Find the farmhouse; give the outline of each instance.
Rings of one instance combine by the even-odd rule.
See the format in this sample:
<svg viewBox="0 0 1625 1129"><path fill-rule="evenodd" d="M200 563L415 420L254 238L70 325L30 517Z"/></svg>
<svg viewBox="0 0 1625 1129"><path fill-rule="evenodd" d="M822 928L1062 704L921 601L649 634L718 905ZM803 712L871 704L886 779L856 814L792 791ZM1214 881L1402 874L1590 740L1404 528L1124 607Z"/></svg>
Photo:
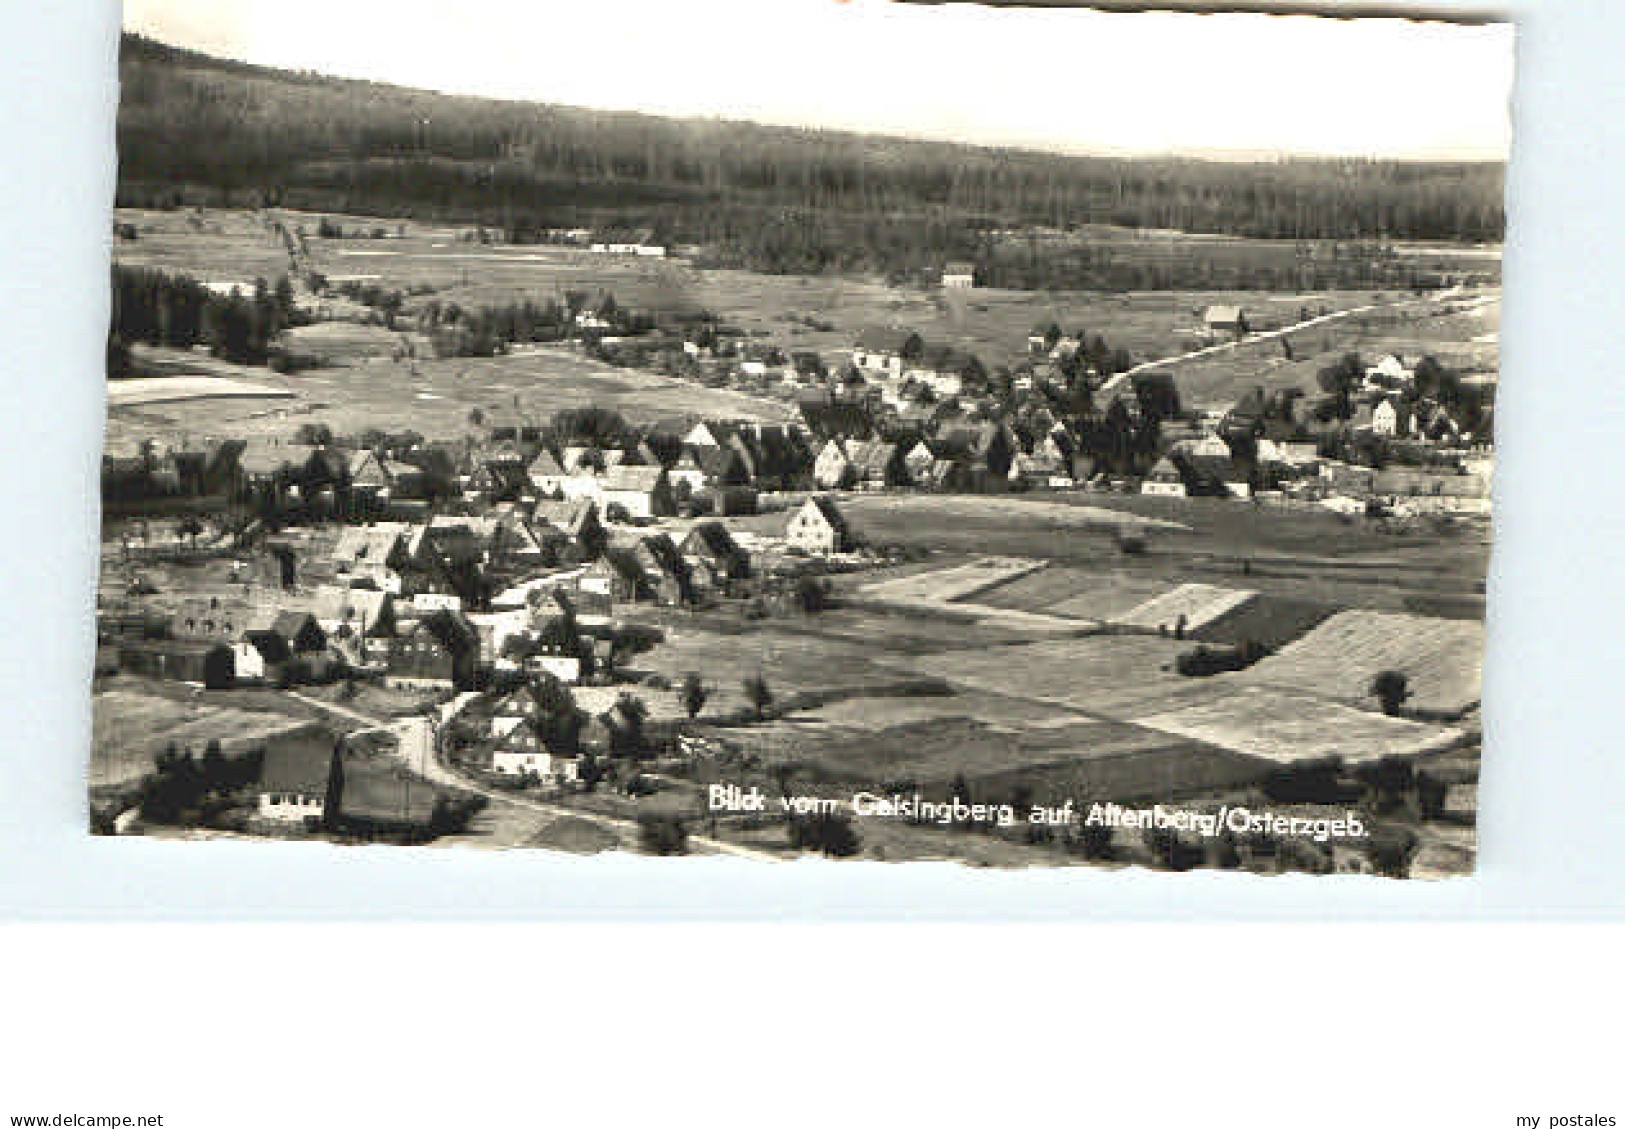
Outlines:
<svg viewBox="0 0 1625 1129"><path fill-rule="evenodd" d="M904 378L916 380L931 388L936 395L945 397L958 396L964 392L967 384L984 376L984 371L980 361L973 355L950 346L932 345L922 349L917 359L904 366Z"/></svg>
<svg viewBox="0 0 1625 1129"><path fill-rule="evenodd" d="M923 350L923 342L918 334L910 330L895 328L869 328L861 333L853 350L852 359L854 366L861 372L900 379L907 363L918 358Z"/></svg>
<svg viewBox="0 0 1625 1129"><path fill-rule="evenodd" d="M832 499L826 496L816 496L809 499L788 521L785 540L793 547L816 553L851 552L856 546L856 540L845 518Z"/></svg>
<svg viewBox="0 0 1625 1129"><path fill-rule="evenodd" d="M975 269L973 265L968 263L951 263L944 267L941 277L941 285L945 289L971 288L975 286Z"/></svg>
<svg viewBox="0 0 1625 1129"><path fill-rule="evenodd" d="M715 579L747 579L751 572L750 557L738 544L723 524L716 521L704 521L695 525L681 543L679 550L692 569L703 569Z"/></svg>
<svg viewBox="0 0 1625 1129"><path fill-rule="evenodd" d="M343 767L339 744L323 734L302 733L274 738L266 745L260 776L257 814L261 818L283 824L316 827L338 811L343 783Z"/></svg>
<svg viewBox="0 0 1625 1129"><path fill-rule="evenodd" d="M676 514L676 507L669 480L664 469L658 467L616 466L605 474L599 495L607 513L610 507L619 506L632 518L643 519Z"/></svg>
<svg viewBox="0 0 1625 1129"><path fill-rule="evenodd" d="M472 625L459 613L444 610L431 613L390 643L386 681L393 687L448 689L469 689L473 682L480 648L478 635Z"/></svg>
<svg viewBox="0 0 1625 1129"><path fill-rule="evenodd" d="M1163 456L1151 469L1141 486L1141 493L1147 495L1177 497L1187 497L1187 489L1182 475L1169 457Z"/></svg>
<svg viewBox="0 0 1625 1129"><path fill-rule="evenodd" d="M878 491L902 484L907 479L898 444L877 440L863 442L852 442L847 445L847 454L850 461L850 473L856 487L861 490Z"/></svg>
<svg viewBox="0 0 1625 1129"><path fill-rule="evenodd" d="M584 571L578 581L578 586L582 593L599 595L609 600L612 605L640 601L651 598L653 586L636 557L629 551L622 549L610 549Z"/></svg>
<svg viewBox="0 0 1625 1129"><path fill-rule="evenodd" d="M548 749L541 739L522 728L511 733L494 748L491 755L491 771L502 775L518 777L535 777L538 783L547 786L573 782L579 779L579 758L557 754Z"/></svg>
<svg viewBox="0 0 1625 1129"><path fill-rule="evenodd" d="M529 464L527 470L531 484L536 493L545 498L551 498L562 495L567 474L552 451L544 447Z"/></svg>

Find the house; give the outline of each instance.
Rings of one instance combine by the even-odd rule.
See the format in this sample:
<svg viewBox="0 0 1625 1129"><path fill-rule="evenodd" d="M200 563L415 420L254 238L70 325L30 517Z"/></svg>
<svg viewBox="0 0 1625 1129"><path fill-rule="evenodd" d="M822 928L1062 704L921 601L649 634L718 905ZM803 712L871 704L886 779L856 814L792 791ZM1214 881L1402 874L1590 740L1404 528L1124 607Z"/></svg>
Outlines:
<svg viewBox="0 0 1625 1129"><path fill-rule="evenodd" d="M1145 495L1175 497L1186 497L1188 493L1183 475L1168 456L1163 456L1151 469L1141 484L1141 493Z"/></svg>
<svg viewBox="0 0 1625 1129"><path fill-rule="evenodd" d="M245 638L261 655L265 674L285 683L324 676L331 664L326 633L311 613L292 610L261 609L255 612L245 631Z"/></svg>
<svg viewBox="0 0 1625 1129"><path fill-rule="evenodd" d="M386 682L396 688L468 689L472 687L478 663L480 644L477 632L461 613L442 610L429 614L391 640L388 652Z"/></svg>
<svg viewBox="0 0 1625 1129"><path fill-rule="evenodd" d="M347 475L351 491L362 498L376 499L389 496L393 480L385 467L384 461L375 451L361 450L351 454L347 467Z"/></svg>
<svg viewBox="0 0 1625 1129"><path fill-rule="evenodd" d="M510 502L531 495L535 488L526 466L521 463L502 461L483 463L470 475L464 493L486 503Z"/></svg>
<svg viewBox="0 0 1625 1129"><path fill-rule="evenodd" d="M491 752L491 770L501 775L519 777L535 777L542 786L553 786L579 781L580 757L555 753L536 735L520 729L503 738Z"/></svg>
<svg viewBox="0 0 1625 1129"><path fill-rule="evenodd" d="M376 590L322 586L314 591L312 613L330 641L343 650L351 661L359 665L373 657L382 657L381 650L388 650L385 641L395 633L394 599L390 593ZM373 654L368 654L367 640L374 641Z"/></svg>
<svg viewBox="0 0 1625 1129"><path fill-rule="evenodd" d="M1312 465L1318 457L1318 449L1316 443L1262 438L1257 441L1255 460L1261 465L1272 465L1297 469Z"/></svg>
<svg viewBox="0 0 1625 1129"><path fill-rule="evenodd" d="M1369 418L1369 428L1373 435L1390 437L1409 433L1413 416L1409 409L1391 398L1384 398L1372 407Z"/></svg>
<svg viewBox="0 0 1625 1129"><path fill-rule="evenodd" d="M1414 372L1405 366L1401 358L1394 354L1387 354L1374 365L1367 367L1365 374L1365 385L1368 390L1401 388L1410 386L1414 381Z"/></svg>
<svg viewBox="0 0 1625 1129"><path fill-rule="evenodd" d="M695 593L689 565L670 536L661 532L642 537L631 547L630 552L641 568L651 587L655 599L658 603L669 606L681 606L693 602Z"/></svg>
<svg viewBox="0 0 1625 1129"><path fill-rule="evenodd" d="M967 384L983 378L986 373L978 358L967 352L950 346L933 345L922 348L917 357L904 366L903 378L915 380L931 388L936 395L944 397L958 396L964 392Z"/></svg>
<svg viewBox="0 0 1625 1129"><path fill-rule="evenodd" d="M574 501L542 501L537 503L531 519L534 526L544 526L558 531L567 536L582 556L591 556L601 548L605 536L597 504L588 498Z"/></svg>
<svg viewBox="0 0 1625 1129"><path fill-rule="evenodd" d="M619 506L633 519L643 519L676 514L676 503L666 471L661 467L616 466L606 472L598 495L607 513L611 507Z"/></svg>
<svg viewBox="0 0 1625 1129"><path fill-rule="evenodd" d="M790 546L814 553L851 552L856 546L856 540L847 521L829 496L813 496L789 518L785 538Z"/></svg>
<svg viewBox="0 0 1625 1129"><path fill-rule="evenodd" d="M900 449L897 444L880 440L847 443L847 455L850 462L850 475L857 489L869 491L880 491L903 484L907 480Z"/></svg>
<svg viewBox="0 0 1625 1129"><path fill-rule="evenodd" d="M919 356L923 348L923 341L917 333L905 329L889 328L869 328L860 333L852 354L853 365L861 372L896 378L901 377L906 364Z"/></svg>
<svg viewBox="0 0 1625 1129"><path fill-rule="evenodd" d="M696 524L679 545L679 551L696 575L703 574L713 587L717 581L748 579L751 573L750 555L741 548L723 524L716 521L703 521Z"/></svg>
<svg viewBox="0 0 1625 1129"><path fill-rule="evenodd" d="M925 439L919 439L903 454L903 465L908 481L916 486L921 485L931 473L938 459L937 453Z"/></svg>
<svg viewBox="0 0 1625 1129"><path fill-rule="evenodd" d="M649 600L653 595L653 585L635 556L626 549L613 548L606 551L582 573L576 584L583 593L595 594L608 599L612 605Z"/></svg>
<svg viewBox="0 0 1625 1129"><path fill-rule="evenodd" d="M973 265L968 263L950 263L944 267L941 276L941 286L946 289L971 288L975 286L975 269Z"/></svg>
<svg viewBox="0 0 1625 1129"><path fill-rule="evenodd" d="M699 487L691 491L689 496L705 491L718 492L750 486L753 478L749 467L739 448L730 440L726 445L714 446L697 446L686 452L698 469L699 475Z"/></svg>
<svg viewBox="0 0 1625 1129"><path fill-rule="evenodd" d="M413 528L403 523L390 522L359 526L347 526L343 528L329 558L337 574L352 583L358 581L367 582L382 590L400 593L402 585L400 571L407 563L406 542Z"/></svg>
<svg viewBox="0 0 1625 1129"><path fill-rule="evenodd" d="M708 477L707 473L697 457L697 452L702 448L684 449L667 471L674 495L680 501L699 493L706 488Z"/></svg>
<svg viewBox="0 0 1625 1129"><path fill-rule="evenodd" d="M1215 434L1178 442L1172 445L1171 452L1185 459L1212 459L1228 461L1233 457L1230 445L1221 437Z"/></svg>
<svg viewBox="0 0 1625 1129"><path fill-rule="evenodd" d="M1207 308L1202 318L1208 333L1230 335L1238 337L1244 336L1250 331L1244 309L1237 305L1215 305Z"/></svg>
<svg viewBox="0 0 1625 1129"><path fill-rule="evenodd" d="M852 464L846 452L846 443L837 437L827 440L814 461L813 478L817 485L824 489L842 489L849 485L852 479Z"/></svg>
<svg viewBox="0 0 1625 1129"><path fill-rule="evenodd" d="M257 815L262 819L292 826L317 827L339 812L344 775L340 742L319 730L272 737L265 746L258 787Z"/></svg>

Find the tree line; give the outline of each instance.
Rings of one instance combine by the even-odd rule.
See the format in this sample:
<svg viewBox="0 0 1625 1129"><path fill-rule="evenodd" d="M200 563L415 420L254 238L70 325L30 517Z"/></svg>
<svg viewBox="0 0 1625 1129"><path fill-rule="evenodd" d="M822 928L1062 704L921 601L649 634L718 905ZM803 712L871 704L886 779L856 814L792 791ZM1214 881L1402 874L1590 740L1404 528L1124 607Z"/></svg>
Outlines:
<svg viewBox="0 0 1625 1129"><path fill-rule="evenodd" d="M137 343L183 349L203 344L215 356L238 364L257 365L272 361L272 342L283 329L300 322L302 317L295 304L292 285L284 275L272 286L263 278L256 280L249 294L235 288L228 293L219 293L190 277L157 269L112 265L112 309L109 332L108 375L113 378L129 375L128 345Z"/></svg>

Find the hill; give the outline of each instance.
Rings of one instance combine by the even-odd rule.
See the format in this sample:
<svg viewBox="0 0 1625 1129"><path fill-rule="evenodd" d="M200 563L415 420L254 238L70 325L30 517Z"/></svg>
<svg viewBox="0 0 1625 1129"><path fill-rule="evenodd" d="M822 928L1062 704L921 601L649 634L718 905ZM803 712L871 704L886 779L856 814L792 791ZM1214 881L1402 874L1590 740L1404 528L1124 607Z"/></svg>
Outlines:
<svg viewBox="0 0 1625 1129"><path fill-rule="evenodd" d="M125 206L268 205L490 225L513 241L535 240L549 229L620 224L653 227L659 239L704 247L718 265L797 273L858 269L902 273L938 266L948 257L970 259L993 286L1088 285L1099 264L1073 253L1061 278L1028 240L1012 240L1011 229L1071 231L1090 224L1286 240L1500 240L1504 225L1501 164L1303 159L1255 163L1084 157L722 121L703 121L474 98L267 68L223 60L126 34L120 46L119 203ZM1370 270L1351 274L1347 259L1324 267L1318 285L1374 285ZM1155 285L1192 288L1192 279L1159 278ZM1118 271L1114 285L1137 285Z"/></svg>

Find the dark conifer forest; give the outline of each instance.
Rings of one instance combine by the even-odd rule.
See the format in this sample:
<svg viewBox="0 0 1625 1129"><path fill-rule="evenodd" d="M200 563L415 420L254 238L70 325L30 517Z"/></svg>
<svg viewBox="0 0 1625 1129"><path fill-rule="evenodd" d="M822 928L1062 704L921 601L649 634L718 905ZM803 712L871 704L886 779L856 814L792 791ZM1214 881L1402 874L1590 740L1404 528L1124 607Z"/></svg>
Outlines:
<svg viewBox="0 0 1625 1129"><path fill-rule="evenodd" d="M1304 159L1243 163L1172 157L1136 159L1074 156L711 120L689 120L456 96L227 62L126 34L120 47L119 203L128 206L271 206L488 225L512 241L533 241L552 228L649 227L660 240L697 247L714 264L777 272L875 270L899 275L953 258L973 262L990 285L1087 285L1099 263L1044 264L1011 249L1011 229L1067 232L1088 224L1284 240L1387 240L1498 241L1504 226L1501 163ZM1108 284L1223 285L1228 278L1094 279Z"/></svg>

